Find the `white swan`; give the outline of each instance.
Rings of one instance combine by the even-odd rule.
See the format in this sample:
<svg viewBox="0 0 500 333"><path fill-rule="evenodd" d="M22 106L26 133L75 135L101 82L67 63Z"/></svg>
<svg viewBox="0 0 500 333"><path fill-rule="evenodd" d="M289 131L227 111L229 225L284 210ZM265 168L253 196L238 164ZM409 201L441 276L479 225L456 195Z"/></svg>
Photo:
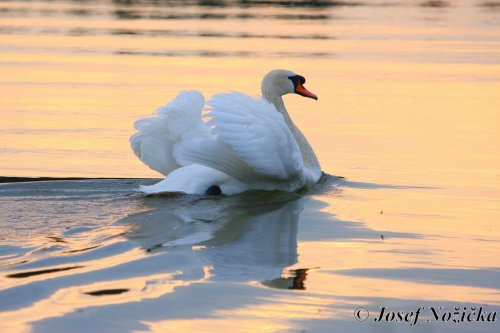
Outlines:
<svg viewBox="0 0 500 333"><path fill-rule="evenodd" d="M294 191L303 187L315 184L321 176L321 169L317 157L305 137L292 121L285 107L282 96L289 93L294 93L317 100L316 96L304 88L305 78L287 70L273 70L266 75L262 82L262 97L253 97L237 92L216 94L208 103L208 111L203 117L209 118L208 122L204 122L202 118L205 102L203 95L196 90L180 92L175 99L158 109L154 117L140 119L134 124L137 131L130 139L132 149L139 159L151 168L163 174L167 177L158 183L150 186L142 186L140 190L147 194L166 192L182 192L190 194L233 194L252 189Z"/></svg>

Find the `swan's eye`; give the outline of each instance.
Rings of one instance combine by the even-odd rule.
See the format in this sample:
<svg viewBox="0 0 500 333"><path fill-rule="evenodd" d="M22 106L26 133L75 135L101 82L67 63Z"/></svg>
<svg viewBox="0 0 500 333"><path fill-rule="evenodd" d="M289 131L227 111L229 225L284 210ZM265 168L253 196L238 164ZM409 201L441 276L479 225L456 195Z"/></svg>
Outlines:
<svg viewBox="0 0 500 333"><path fill-rule="evenodd" d="M288 78L292 81L295 88L300 84L302 85L305 84L306 81L304 77L299 75L295 75L293 76L289 76Z"/></svg>

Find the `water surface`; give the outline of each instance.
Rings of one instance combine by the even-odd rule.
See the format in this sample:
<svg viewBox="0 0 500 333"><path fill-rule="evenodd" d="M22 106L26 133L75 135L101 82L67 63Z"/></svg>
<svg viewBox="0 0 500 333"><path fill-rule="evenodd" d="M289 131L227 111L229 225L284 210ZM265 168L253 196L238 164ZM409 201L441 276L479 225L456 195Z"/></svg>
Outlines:
<svg viewBox="0 0 500 333"><path fill-rule="evenodd" d="M397 311L415 311L419 306L480 307L499 312L499 215L500 4L494 1L80 1L13 1L0 1L0 94L3 118L0 127L0 175L26 177L123 177L128 179L75 180L0 184L0 330L4 332L162 332L169 331L292 332L356 332L419 331L498 332L499 323L420 323L415 328L406 323L357 322L352 314L357 307L366 307L373 316L384 306ZM134 190L141 184L152 184L159 175L139 163L128 146L134 120L147 115L182 89L199 89L207 98L219 91L235 90L258 94L261 77L272 68L288 68L306 77L308 88L319 96L318 102L290 95L284 99L294 120L311 142L327 175L318 187L302 194L248 193L229 198L186 196L143 197Z"/></svg>

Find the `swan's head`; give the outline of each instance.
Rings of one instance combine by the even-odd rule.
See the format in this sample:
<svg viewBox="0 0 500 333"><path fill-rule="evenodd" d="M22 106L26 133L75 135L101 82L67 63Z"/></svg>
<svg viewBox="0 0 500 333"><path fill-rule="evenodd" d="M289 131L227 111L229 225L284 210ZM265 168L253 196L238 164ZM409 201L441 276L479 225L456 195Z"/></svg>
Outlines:
<svg viewBox="0 0 500 333"><path fill-rule="evenodd" d="M277 94L281 96L290 93L294 93L317 100L318 98L316 95L309 91L303 86L306 81L304 77L287 70L271 70L263 79L261 87L263 96L266 97Z"/></svg>

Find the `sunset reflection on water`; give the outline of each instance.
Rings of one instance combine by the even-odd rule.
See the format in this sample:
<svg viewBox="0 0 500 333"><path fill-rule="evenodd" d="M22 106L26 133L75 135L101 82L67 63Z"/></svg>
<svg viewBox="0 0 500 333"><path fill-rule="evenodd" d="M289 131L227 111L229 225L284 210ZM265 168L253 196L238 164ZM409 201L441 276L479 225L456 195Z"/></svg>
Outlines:
<svg viewBox="0 0 500 333"><path fill-rule="evenodd" d="M262 76L273 68L286 68L306 77L308 88L320 97L318 101L286 95L287 108L314 148L327 176L314 192L288 196L280 194L247 194L235 198L143 197L133 190L152 179L92 180L0 185L0 330L7 332L141 332L190 331L329 332L410 331L405 323L356 322L352 312L361 305L373 312L385 305L397 310L413 310L421 306L481 305L499 311L499 215L500 5L491 1L156 1L14 1L0 1L0 94L3 118L0 127L0 176L17 176L157 178L161 176L139 163L128 144L135 119L146 116L184 89L199 89L207 99L217 92L232 90L258 95ZM422 323L420 329L497 332L495 323Z"/></svg>

